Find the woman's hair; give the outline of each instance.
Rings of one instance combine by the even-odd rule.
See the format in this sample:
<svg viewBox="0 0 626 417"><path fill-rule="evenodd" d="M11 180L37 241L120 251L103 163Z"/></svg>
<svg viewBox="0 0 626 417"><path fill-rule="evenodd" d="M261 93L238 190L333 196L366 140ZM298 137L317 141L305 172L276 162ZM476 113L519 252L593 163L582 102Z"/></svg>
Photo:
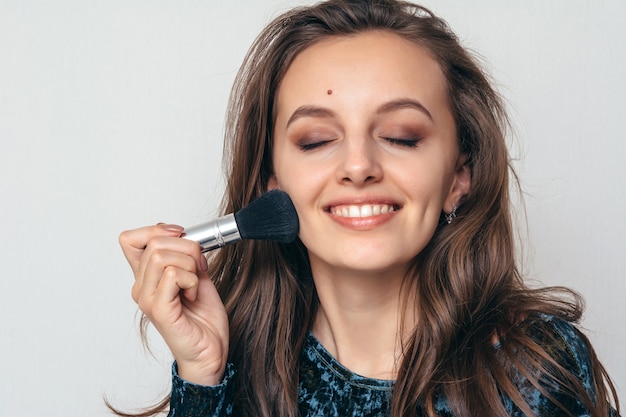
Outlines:
<svg viewBox="0 0 626 417"><path fill-rule="evenodd" d="M500 396L508 396L528 416L534 415L515 383L516 369L534 386L548 396L545 380L556 381L570 397L579 399L594 416L607 416L608 401L618 402L613 386L585 336L581 335L591 353L595 398L546 351L545 346L555 343L544 320L534 320L542 315L552 315L572 322L580 319L583 303L578 295L564 288L529 289L523 282L516 266L515 241L510 214L509 179L514 178L505 139L508 125L504 104L475 58L464 48L445 22L423 7L395 0L331 0L312 6L292 9L272 21L254 41L237 76L230 98L226 127L225 160L227 183L221 210L234 213L265 192L273 172L272 153L276 95L287 69L301 51L327 37L352 36L369 31L389 31L426 49L445 73L449 106L455 119L459 145L471 170L471 189L461 202L456 219L450 224L442 220L428 246L416 257L404 283L405 306L411 303L418 323L403 341L403 354L391 400L393 416L415 416L417 411L434 417L436 399L443 394L454 415L508 416ZM236 365L234 416L298 416L298 357L319 305L308 262L306 249L300 241L292 244L246 241L223 248L210 257L210 271L227 309L230 322L230 361Z"/></svg>

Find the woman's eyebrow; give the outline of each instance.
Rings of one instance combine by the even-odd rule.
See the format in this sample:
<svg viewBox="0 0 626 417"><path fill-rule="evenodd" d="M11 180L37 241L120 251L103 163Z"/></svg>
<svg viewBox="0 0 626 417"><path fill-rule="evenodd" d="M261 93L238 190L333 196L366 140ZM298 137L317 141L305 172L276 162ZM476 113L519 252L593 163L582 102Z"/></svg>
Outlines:
<svg viewBox="0 0 626 417"><path fill-rule="evenodd" d="M335 114L330 109L322 107L307 105L298 108L294 111L288 120L285 127L287 127L296 120L300 118L308 117L327 118L333 117Z"/></svg>
<svg viewBox="0 0 626 417"><path fill-rule="evenodd" d="M423 113L431 120L433 120L432 116L426 107L417 100L406 98L400 98L402 99L393 100L384 104L378 108L377 113L378 114L388 113L397 110L407 108L413 108ZM335 116L335 113L330 109L323 107L309 105L305 105L297 108L292 114L286 123L286 127L298 119L307 117L326 118L330 118Z"/></svg>
<svg viewBox="0 0 626 417"><path fill-rule="evenodd" d="M417 110L425 114L432 122L433 118L429 111L423 104L416 100L408 98L403 98L395 100L386 103L381 106L377 111L378 114L386 113L401 109L408 108L412 108Z"/></svg>

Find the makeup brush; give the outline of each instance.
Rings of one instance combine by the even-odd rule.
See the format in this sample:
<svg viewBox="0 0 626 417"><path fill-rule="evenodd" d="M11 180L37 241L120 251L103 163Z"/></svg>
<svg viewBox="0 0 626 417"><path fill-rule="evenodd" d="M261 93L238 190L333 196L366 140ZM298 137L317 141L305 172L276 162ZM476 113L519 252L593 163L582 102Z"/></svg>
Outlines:
<svg viewBox="0 0 626 417"><path fill-rule="evenodd" d="M182 237L198 242L202 249L203 253L243 239L264 240L286 243L292 242L296 239L299 229L298 216L291 200L285 192L278 190L273 190L264 194L239 211L220 217L214 220L185 229Z"/></svg>

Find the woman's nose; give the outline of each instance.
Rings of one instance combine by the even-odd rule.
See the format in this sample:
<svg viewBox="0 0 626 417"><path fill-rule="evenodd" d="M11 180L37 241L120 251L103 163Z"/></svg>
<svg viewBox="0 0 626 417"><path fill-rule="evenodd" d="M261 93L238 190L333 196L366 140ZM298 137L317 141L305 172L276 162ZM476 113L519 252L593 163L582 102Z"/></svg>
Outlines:
<svg viewBox="0 0 626 417"><path fill-rule="evenodd" d="M337 178L341 183L356 185L363 185L367 183L374 183L380 181L383 175L383 171L379 159L374 141L370 138L360 138L356 139L344 139L341 155L341 160L338 167L337 174Z"/></svg>

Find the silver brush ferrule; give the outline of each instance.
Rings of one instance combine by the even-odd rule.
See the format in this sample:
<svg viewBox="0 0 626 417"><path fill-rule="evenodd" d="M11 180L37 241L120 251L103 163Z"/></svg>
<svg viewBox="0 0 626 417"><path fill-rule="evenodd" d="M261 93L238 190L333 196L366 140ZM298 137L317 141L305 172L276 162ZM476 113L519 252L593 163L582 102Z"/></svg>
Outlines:
<svg viewBox="0 0 626 417"><path fill-rule="evenodd" d="M215 220L191 227L184 230L184 238L195 241L200 244L203 253L218 248L222 247L230 243L235 242L242 239L241 238L235 218L233 214L229 214Z"/></svg>

